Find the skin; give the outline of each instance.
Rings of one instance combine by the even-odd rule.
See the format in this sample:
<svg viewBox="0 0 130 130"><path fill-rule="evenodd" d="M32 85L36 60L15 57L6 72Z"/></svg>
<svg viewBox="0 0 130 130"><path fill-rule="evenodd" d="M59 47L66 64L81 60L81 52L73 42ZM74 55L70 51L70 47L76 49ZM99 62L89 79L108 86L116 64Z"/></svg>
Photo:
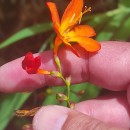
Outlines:
<svg viewBox="0 0 130 130"><path fill-rule="evenodd" d="M130 70L130 43L124 42L114 42L101 42L101 50L97 53L89 53L85 51L77 45L75 45L76 50L77 49L81 56L80 58L74 55L69 49L64 47L59 49L58 55L59 55L63 69L63 75L67 76L71 75L73 84L87 81L92 83L103 88L105 88L111 91L100 97L96 99L86 101L76 104L75 110L71 110L67 108L59 106L47 106L40 109L35 116L33 122L33 130L62 130L94 130L128 130L130 127L130 74L129 76ZM27 91L31 91L41 87L45 87L47 85L64 85L60 79L49 77L51 76L37 74L31 75L28 74L22 69L21 64L23 57L4 65L0 67L0 73L2 76L0 79L0 91L6 93ZM55 64L53 60L53 55L52 51L47 51L40 54L38 54L42 56L42 64L40 68L48 70L56 70Z"/></svg>

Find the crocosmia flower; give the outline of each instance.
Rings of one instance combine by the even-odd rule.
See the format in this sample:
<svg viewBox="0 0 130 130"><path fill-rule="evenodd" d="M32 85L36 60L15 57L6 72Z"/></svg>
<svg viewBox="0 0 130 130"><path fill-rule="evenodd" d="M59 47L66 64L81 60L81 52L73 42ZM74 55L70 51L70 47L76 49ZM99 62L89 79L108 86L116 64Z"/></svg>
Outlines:
<svg viewBox="0 0 130 130"><path fill-rule="evenodd" d="M22 67L25 71L26 70L27 73L32 74L36 74L37 73L39 68L41 64L41 58L42 57L38 56L34 58L33 54L30 52L28 52L25 56L24 60L22 62Z"/></svg>
<svg viewBox="0 0 130 130"><path fill-rule="evenodd" d="M41 65L41 57L40 56L34 57L32 53L30 52L28 52L25 56L24 60L22 62L22 68L29 74L37 74L35 73L39 74L43 74L50 75L50 71L44 70L39 68Z"/></svg>
<svg viewBox="0 0 130 130"><path fill-rule="evenodd" d="M54 54L57 55L58 50L59 46L63 43L69 47L70 48L71 48L74 53L79 56L78 52L75 49L71 44L76 42L77 43L87 51L92 52L96 51L100 49L100 44L96 41L89 37L92 37L96 35L96 34L93 28L87 25L79 25L83 14L91 10L91 8L86 8L85 6L85 9L82 13L83 4L83 0L71 0L71 1L65 10L63 15L60 21L59 15L55 4L56 3L51 2L47 2L47 4L50 10L52 18L53 25L54 29L57 34L57 37L55 38L54 49Z"/></svg>

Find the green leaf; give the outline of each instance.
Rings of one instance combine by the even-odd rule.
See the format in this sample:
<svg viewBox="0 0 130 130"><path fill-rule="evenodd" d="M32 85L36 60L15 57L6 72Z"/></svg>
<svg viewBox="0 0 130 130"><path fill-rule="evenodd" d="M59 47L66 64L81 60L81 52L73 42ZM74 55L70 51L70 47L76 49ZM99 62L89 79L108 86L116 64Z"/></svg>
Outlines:
<svg viewBox="0 0 130 130"><path fill-rule="evenodd" d="M129 37L130 39L130 17L128 17L124 22L121 27L113 37L113 40L117 40L124 41L128 39Z"/></svg>
<svg viewBox="0 0 130 130"><path fill-rule="evenodd" d="M54 34L51 34L45 41L42 45L39 51L39 52L43 52L51 42L53 40L54 36Z"/></svg>
<svg viewBox="0 0 130 130"><path fill-rule="evenodd" d="M47 95L47 96L44 100L43 105L46 105L44 106L49 105L54 105L58 104L58 102L56 98L56 94L52 94L54 95Z"/></svg>
<svg viewBox="0 0 130 130"><path fill-rule="evenodd" d="M86 100L87 99L96 98L98 96L101 89L98 87L92 84L88 83L82 83L80 84L72 85L71 88L72 91L78 92L82 90L85 90L85 95L84 93L82 97L81 95L80 101ZM73 98L72 96L70 97L74 99L71 99L74 100L76 99L76 95L75 94L75 98Z"/></svg>
<svg viewBox="0 0 130 130"><path fill-rule="evenodd" d="M6 40L1 43L0 44L0 49L1 49L10 45L16 42L25 38L33 36L39 33L42 33L48 31L52 28L52 24L50 23L42 23L44 24L39 24L29 27L26 28L16 33L10 37Z"/></svg>
<svg viewBox="0 0 130 130"><path fill-rule="evenodd" d="M120 4L118 5L122 5L129 8L130 6L130 0L120 0L119 2Z"/></svg>
<svg viewBox="0 0 130 130"><path fill-rule="evenodd" d="M121 0L117 9L112 10L105 13L94 15L89 17L88 20L87 24L88 24L95 28L97 34L96 39L96 40L101 41L117 40L117 41L121 40L126 41L129 39L130 35L129 36L130 32L130 23L129 25L130 19L129 20L130 13L130 9L123 4ZM86 20L87 22L87 19Z"/></svg>
<svg viewBox="0 0 130 130"><path fill-rule="evenodd" d="M118 15L116 14L112 16L111 16L109 21L106 25L100 32L96 38L97 40L101 41L108 40L112 40L113 37L117 31L117 30L121 28L122 23L123 23L125 18L126 18L128 14L122 14Z"/></svg>
<svg viewBox="0 0 130 130"><path fill-rule="evenodd" d="M83 101L87 99L96 98L99 94L101 89L97 87L96 86L89 83L83 83L79 84L71 85L70 89L71 88L70 100L75 102L78 103L79 101ZM60 86L56 87L53 87L51 88L53 92L53 94L47 95L43 102L43 105L49 105L56 104L66 106L66 102L64 102L60 104L59 103L56 99L56 93L60 93L58 92L62 93L67 94L67 90L66 87ZM77 96L76 93L82 90L83 90L85 91L85 94L81 95L82 96Z"/></svg>
<svg viewBox="0 0 130 130"><path fill-rule="evenodd" d="M2 97L4 98L0 100L0 114L1 112L0 121L0 130L4 130L7 125L12 118L13 118L15 110L19 109L22 105L27 99L30 95L31 94L22 94L18 93L16 94L12 94Z"/></svg>

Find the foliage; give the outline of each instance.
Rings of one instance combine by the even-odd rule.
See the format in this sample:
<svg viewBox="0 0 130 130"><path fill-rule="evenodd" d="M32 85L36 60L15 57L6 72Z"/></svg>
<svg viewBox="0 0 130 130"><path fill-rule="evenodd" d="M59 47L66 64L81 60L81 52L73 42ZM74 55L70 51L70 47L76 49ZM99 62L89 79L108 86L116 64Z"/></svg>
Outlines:
<svg viewBox="0 0 130 130"><path fill-rule="evenodd" d="M7 95L2 97L0 101L0 107L1 105L0 109L1 115L0 120L1 124L0 126L0 130L4 130L7 125L12 118L13 118L15 110L19 109L29 96L31 94L24 94L16 93L18 94L13 94Z"/></svg>
<svg viewBox="0 0 130 130"><path fill-rule="evenodd" d="M47 32L48 31L52 28L50 23L42 23L44 24L33 25L35 26L28 27L18 32L10 37L6 40L0 44L0 49L1 49L15 43L16 42L25 38L26 38L30 37L39 33Z"/></svg>

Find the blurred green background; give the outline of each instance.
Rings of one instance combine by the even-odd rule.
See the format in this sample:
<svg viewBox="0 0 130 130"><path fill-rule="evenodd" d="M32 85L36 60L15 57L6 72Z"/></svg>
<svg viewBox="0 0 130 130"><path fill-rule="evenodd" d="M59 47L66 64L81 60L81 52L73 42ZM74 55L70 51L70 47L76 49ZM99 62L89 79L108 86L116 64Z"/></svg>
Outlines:
<svg viewBox="0 0 130 130"><path fill-rule="evenodd" d="M22 56L27 52L30 51L34 53L50 49L53 47L53 39L55 34L52 28L51 20L49 11L45 3L48 1L42 0L0 0L0 66L12 60ZM82 23L90 25L94 27L97 33L96 39L99 41L106 41L112 40L125 41L130 41L130 0L84 0L86 6L92 6L92 12L88 14L85 14L82 20ZM55 93L60 92L65 92L65 87L57 87L49 86L49 88L42 88L38 90L31 93L26 93L6 94L0 93L0 130L17 130L21 129L22 125L32 122L32 118L19 118L14 115L15 110L20 109L29 109L43 105L54 104L59 104L64 105L64 103L58 102L55 98ZM84 83L82 84L74 85L71 87L72 91L71 96L71 100L77 102L97 97L100 93L100 88L89 83ZM70 0L50 0L56 3L61 16L66 6ZM82 95L79 95L78 91L84 90L86 92Z"/></svg>

